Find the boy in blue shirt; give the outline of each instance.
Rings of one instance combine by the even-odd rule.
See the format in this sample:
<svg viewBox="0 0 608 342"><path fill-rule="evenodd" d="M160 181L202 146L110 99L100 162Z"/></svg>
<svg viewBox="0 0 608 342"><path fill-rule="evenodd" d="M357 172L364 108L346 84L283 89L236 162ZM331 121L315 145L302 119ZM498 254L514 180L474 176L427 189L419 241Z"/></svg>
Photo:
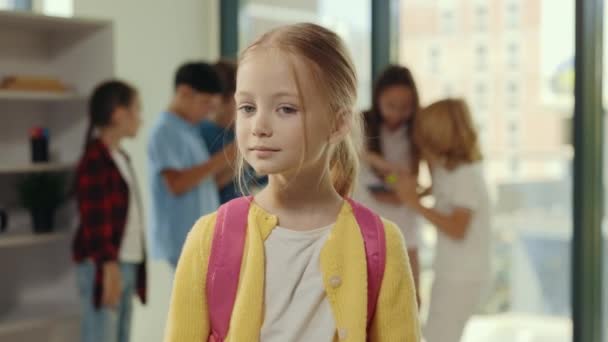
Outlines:
<svg viewBox="0 0 608 342"><path fill-rule="evenodd" d="M151 249L152 257L167 260L174 268L177 264L182 246L191 227L201 216L214 212L219 206L218 188L222 187L231 180L224 172L236 155L235 144L228 144L221 152L211 156L199 133L199 124L216 107L222 88L222 83L212 66L202 62L193 62L182 65L177 71L174 84L175 92L168 110L162 113L152 129L148 146L148 158L151 175L150 182L152 199L150 227Z"/></svg>
<svg viewBox="0 0 608 342"><path fill-rule="evenodd" d="M234 119L236 111L236 106L234 96L236 85L236 64L226 60L219 60L214 67L223 86L223 90L220 99L220 103L213 117L203 120L200 126L200 133L211 155L214 155L222 150L227 145L232 143L235 139L234 128ZM231 181L219 190L220 201L222 204L242 195L234 181ZM228 168L225 172L226 177L233 176L232 170Z"/></svg>
<svg viewBox="0 0 608 342"><path fill-rule="evenodd" d="M200 133L211 155L221 152L224 147L232 143L235 139L234 126L234 122L236 110L236 104L234 99L234 95L236 87L236 75L237 67L235 63L227 60L219 60L214 67L223 85L223 91L216 112L213 116L202 121L200 125ZM225 186L221 187L219 191L220 201L222 204L243 195L234 181L234 173L232 168L228 168L221 173L227 178L222 180L228 181ZM247 173L248 184L261 186L266 184L268 178L262 177L256 179L253 175L253 170L250 170L251 174Z"/></svg>

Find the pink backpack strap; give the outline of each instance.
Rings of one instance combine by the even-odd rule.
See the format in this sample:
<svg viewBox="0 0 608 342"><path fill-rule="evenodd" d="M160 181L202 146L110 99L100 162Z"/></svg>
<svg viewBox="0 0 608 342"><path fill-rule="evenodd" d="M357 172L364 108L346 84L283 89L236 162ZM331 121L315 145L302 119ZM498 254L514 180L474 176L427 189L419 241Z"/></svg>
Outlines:
<svg viewBox="0 0 608 342"><path fill-rule="evenodd" d="M354 215L359 226L363 237L366 255L367 265L368 290L367 327L369 331L373 319L385 269L386 257L386 241L384 227L383 223L379 216L364 206L356 202L349 198L348 200L353 210Z"/></svg>
<svg viewBox="0 0 608 342"><path fill-rule="evenodd" d="M233 308L235 302L244 248L246 233L248 214L252 197L240 197L221 206L218 211L212 243L208 267L206 289L211 331L209 341L221 342L225 340L228 331Z"/></svg>

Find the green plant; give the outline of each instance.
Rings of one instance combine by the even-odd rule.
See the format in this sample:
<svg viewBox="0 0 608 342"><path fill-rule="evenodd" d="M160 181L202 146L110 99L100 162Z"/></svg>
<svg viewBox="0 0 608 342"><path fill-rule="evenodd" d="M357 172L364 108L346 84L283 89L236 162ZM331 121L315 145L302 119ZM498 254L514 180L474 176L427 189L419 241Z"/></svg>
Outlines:
<svg viewBox="0 0 608 342"><path fill-rule="evenodd" d="M67 199L66 186L66 177L60 174L44 173L35 173L25 176L18 184L18 191L20 204L24 207L30 210L43 209L48 209L55 210Z"/></svg>

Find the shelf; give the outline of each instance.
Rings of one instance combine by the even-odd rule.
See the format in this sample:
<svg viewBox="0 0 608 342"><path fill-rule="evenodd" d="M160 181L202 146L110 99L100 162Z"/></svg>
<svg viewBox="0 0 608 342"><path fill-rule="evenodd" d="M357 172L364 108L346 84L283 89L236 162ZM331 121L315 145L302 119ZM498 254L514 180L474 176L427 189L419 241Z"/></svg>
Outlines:
<svg viewBox="0 0 608 342"><path fill-rule="evenodd" d="M18 307L13 311L0 315L0 337L4 334L9 334L47 326L54 326L62 322L69 320L77 320L79 316L77 305L71 308L65 303L49 303L51 302Z"/></svg>
<svg viewBox="0 0 608 342"><path fill-rule="evenodd" d="M71 18L51 16L24 12L0 10L0 29L4 28L31 31L37 31L41 33L70 33L86 31L90 31L101 28L108 24L109 21L84 18Z"/></svg>
<svg viewBox="0 0 608 342"><path fill-rule="evenodd" d="M38 234L33 233L30 228L29 232L24 229L20 229L19 232L11 233L10 230L0 234L0 248L11 247L31 246L50 243L57 241L64 240L71 236L69 232L64 231Z"/></svg>
<svg viewBox="0 0 608 342"><path fill-rule="evenodd" d="M0 101L21 102L57 102L80 101L84 101L85 98L77 94L70 92L57 92L35 91L26 91L4 90L0 89Z"/></svg>
<svg viewBox="0 0 608 342"><path fill-rule="evenodd" d="M26 173L47 172L51 172L68 171L74 169L75 165L71 163L53 162L47 163L31 163L20 165L15 165L11 166L3 165L0 166L0 174L11 174Z"/></svg>

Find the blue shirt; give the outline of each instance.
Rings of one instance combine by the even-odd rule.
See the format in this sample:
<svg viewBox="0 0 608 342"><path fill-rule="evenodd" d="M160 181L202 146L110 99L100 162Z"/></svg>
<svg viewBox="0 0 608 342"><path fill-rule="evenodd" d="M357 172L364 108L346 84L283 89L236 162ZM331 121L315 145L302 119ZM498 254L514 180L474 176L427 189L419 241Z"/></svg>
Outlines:
<svg viewBox="0 0 608 342"><path fill-rule="evenodd" d="M225 146L233 142L235 138L234 131L231 129L227 129L209 120L204 120L199 127L201 135L211 155L219 152L223 150ZM220 200L222 204L241 196L241 194L237 186L233 181L223 187L219 192Z"/></svg>
<svg viewBox="0 0 608 342"><path fill-rule="evenodd" d="M200 137L197 125L192 125L175 114L163 112L152 129L148 145L148 157L150 174L150 183L152 199L150 217L150 246L152 257L168 260L172 265L176 265L184 242L188 233L195 222L202 216L216 211L220 204L214 176L204 180L197 186L186 193L176 196L170 192L161 173L165 170L173 169L177 170L190 168L203 163L209 159L209 153L205 144Z"/></svg>

